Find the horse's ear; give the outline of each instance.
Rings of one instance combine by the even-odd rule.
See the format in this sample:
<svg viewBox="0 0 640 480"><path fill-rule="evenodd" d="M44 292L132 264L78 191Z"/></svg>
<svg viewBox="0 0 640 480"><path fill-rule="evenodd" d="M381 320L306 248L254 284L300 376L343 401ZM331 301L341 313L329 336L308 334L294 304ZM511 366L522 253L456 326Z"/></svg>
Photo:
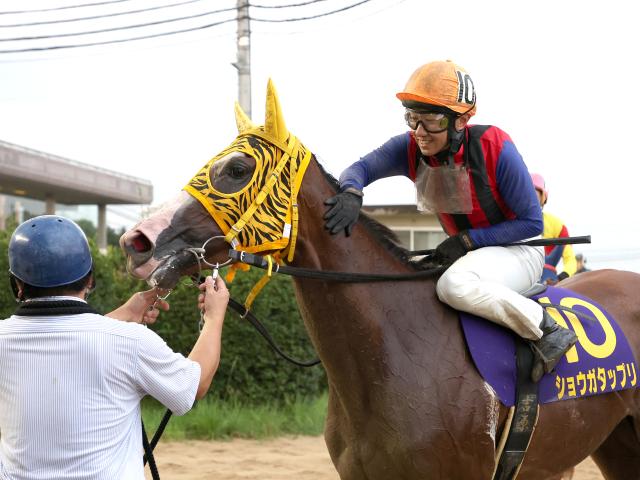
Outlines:
<svg viewBox="0 0 640 480"><path fill-rule="evenodd" d="M265 125L264 123L265 132L270 134L277 139L285 143L289 135L281 109L276 90L271 79L269 79L267 87L266 105L265 112Z"/></svg>
<svg viewBox="0 0 640 480"><path fill-rule="evenodd" d="M251 120L246 114L241 107L238 102L235 102L235 112L236 122L239 134L240 134L248 130L256 127Z"/></svg>

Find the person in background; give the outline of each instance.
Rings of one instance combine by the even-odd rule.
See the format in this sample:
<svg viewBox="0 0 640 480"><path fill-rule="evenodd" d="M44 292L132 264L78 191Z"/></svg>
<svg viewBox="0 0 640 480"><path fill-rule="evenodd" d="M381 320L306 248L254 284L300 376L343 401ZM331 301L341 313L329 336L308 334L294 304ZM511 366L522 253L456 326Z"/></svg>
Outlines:
<svg viewBox="0 0 640 480"><path fill-rule="evenodd" d="M576 274L585 272L590 271L591 271L586 265L587 261L586 257L581 253L579 253L575 256L577 264Z"/></svg>
<svg viewBox="0 0 640 480"><path fill-rule="evenodd" d="M152 290L135 294L123 305L104 317L88 306L87 297L94 287L93 261L85 235L76 223L61 216L46 215L31 219L18 226L11 237L8 250L11 287L19 305L14 315L0 323L0 433L0 478L15 480L48 479L64 480L109 479L144 480L140 400L149 394L177 415L185 414L207 392L219 363L222 327L229 294L222 280L207 278L196 303L203 308L204 326L188 359L171 350L163 339L144 325L157 321L158 309L167 310L170 306Z"/></svg>
<svg viewBox="0 0 640 480"><path fill-rule="evenodd" d="M558 325L538 303L521 295L539 280L545 255L540 247L501 245L537 237L543 232L542 213L526 166L509 135L497 127L489 125L470 125L469 121L476 111L476 94L472 79L464 69L450 61L435 61L419 67L410 77L403 91L396 95L405 109L404 115L409 131L394 137L347 168L340 176L340 192L326 200L325 228L333 235L343 232L349 237L356 225L363 199L363 188L381 178L398 175L409 177L415 182L418 210L435 212L448 237L435 250L434 260L447 267L435 286L440 300L456 309L478 315L512 330L530 342L535 355L531 378L537 383L545 372L550 373L565 353L577 340L575 333Z"/></svg>
<svg viewBox="0 0 640 480"><path fill-rule="evenodd" d="M552 285L569 277L575 274L577 269L576 260L572 245L549 245L545 247L545 263L540 282L545 284ZM544 211L544 207L548 199L548 192L544 178L539 173L531 173L531 178L537 194L540 205L543 210L544 231L542 237L545 238L565 238L570 236L567 228L561 220L556 216ZM562 271L557 274L557 270L560 260L562 260Z"/></svg>

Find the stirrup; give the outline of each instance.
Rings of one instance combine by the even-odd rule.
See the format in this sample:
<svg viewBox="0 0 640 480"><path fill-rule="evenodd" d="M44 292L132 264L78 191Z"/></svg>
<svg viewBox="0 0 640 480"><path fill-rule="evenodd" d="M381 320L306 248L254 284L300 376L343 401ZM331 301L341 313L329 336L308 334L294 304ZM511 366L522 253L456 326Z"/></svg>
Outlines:
<svg viewBox="0 0 640 480"><path fill-rule="evenodd" d="M563 339L565 342L564 346L557 345L557 353L553 356L546 356L539 347L537 343L547 336L557 331L557 329L546 334L538 341L529 343L534 355L534 363L531 372L532 381L537 383L545 373L551 373L568 350L576 343L578 339L574 332L568 329L562 329L565 330ZM563 327L558 327L559 329Z"/></svg>

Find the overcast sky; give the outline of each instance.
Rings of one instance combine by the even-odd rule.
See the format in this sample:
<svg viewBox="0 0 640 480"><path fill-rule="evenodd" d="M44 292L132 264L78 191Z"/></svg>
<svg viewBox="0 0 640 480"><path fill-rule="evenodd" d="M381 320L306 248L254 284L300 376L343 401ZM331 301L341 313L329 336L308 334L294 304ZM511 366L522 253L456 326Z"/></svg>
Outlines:
<svg viewBox="0 0 640 480"><path fill-rule="evenodd" d="M593 235L593 245L576 249L587 253L593 266L611 266L640 270L640 228L637 221L639 162L632 120L640 109L638 90L640 35L628 1L496 1L370 0L362 5L334 15L301 22L252 23L253 120L263 124L265 85L270 76L276 84L289 129L317 154L325 167L336 176L362 155L404 130L403 109L395 96L417 66L435 59L451 59L469 71L477 90L478 112L472 123L497 125L510 134L530 170L544 174L550 193L547 209L563 219L573 235ZM106 46L8 54L0 52L0 139L153 181L156 205L176 194L201 165L236 137L233 104L238 95L235 62L235 21L195 32ZM28 14L0 14L0 39L89 31L181 17L235 6L236 0L196 0L184 5L106 19L25 27L6 27L13 24L105 14L173 4L181 0L125 0L108 5ZM225 12L196 19L102 34L27 41L0 41L0 51L116 39L182 29L234 18L234 12ZM380 181L365 190L366 204L413 203L415 195L410 181L398 178ZM342 8L362 0L323 0L311 5L285 9L250 9L253 18L282 19L309 16ZM87 3L91 0L3 0L0 11L29 10ZM275 6L304 0L253 0L254 4ZM109 213L112 223L124 221Z"/></svg>

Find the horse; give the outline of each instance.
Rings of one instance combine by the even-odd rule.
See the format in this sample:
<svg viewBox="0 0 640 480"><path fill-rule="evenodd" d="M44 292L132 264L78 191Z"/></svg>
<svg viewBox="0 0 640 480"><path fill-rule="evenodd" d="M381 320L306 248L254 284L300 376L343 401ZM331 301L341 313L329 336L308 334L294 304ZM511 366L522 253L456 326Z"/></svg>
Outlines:
<svg viewBox="0 0 640 480"><path fill-rule="evenodd" d="M308 278L294 278L296 298L306 327L328 377L328 406L324 435L330 457L342 480L491 479L496 467L497 443L507 421L508 410L477 371L467 349L456 311L437 300L434 277L400 282L348 283ZM312 154L287 130L274 86L269 80L264 126L255 126L236 104L236 118L239 134L234 143L207 163L175 200L122 235L121 240L130 273L160 288L171 289L181 276L199 271L198 250L211 266L226 262L230 243L236 249L263 255L282 252L281 261L291 266L323 271L371 272L401 275L421 270L384 226L362 214L350 237L330 235L323 226L324 200L336 194L337 184ZM517 478L522 480L555 479L590 455L608 480L640 479L640 394L637 388L541 405L536 429ZM640 287L640 274L613 270L598 270L567 279L561 285L595 300L617 319L637 359L640 352L640 303L635 299Z"/></svg>

